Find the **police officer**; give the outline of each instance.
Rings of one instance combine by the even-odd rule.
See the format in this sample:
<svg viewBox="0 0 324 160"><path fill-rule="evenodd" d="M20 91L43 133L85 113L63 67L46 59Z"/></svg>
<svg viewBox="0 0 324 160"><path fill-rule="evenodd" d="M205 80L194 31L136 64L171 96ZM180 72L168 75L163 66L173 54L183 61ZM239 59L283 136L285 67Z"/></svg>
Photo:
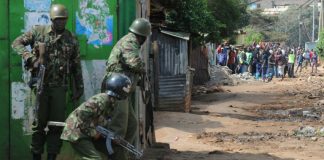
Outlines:
<svg viewBox="0 0 324 160"><path fill-rule="evenodd" d="M65 120L66 100L66 95L68 83L68 79L72 78L77 80L75 84L76 91L73 96L73 99L77 99L83 95L83 84L80 60L79 44L75 36L65 28L68 17L68 13L66 7L60 4L51 5L50 16L53 25L43 26L35 26L29 31L23 34L13 41L12 48L24 59L26 69L30 70L32 74L32 77L36 77L40 60L39 60L41 50L45 50L44 58L42 64L46 67L42 93L39 99L39 106L36 114L37 120L33 124L33 130L31 146L31 151L35 160L40 160L42 152L43 154L45 142L47 146L48 160L56 159L56 156L59 152L62 145L62 140L59 139L62 131L62 127L49 126L49 130L46 134L44 130L48 121L57 121L61 122ZM32 51L27 50L25 46L31 45ZM32 89L35 89L32 84L31 85Z"/></svg>
<svg viewBox="0 0 324 160"><path fill-rule="evenodd" d="M106 128L110 128L110 119L116 106L116 100L121 100L125 99L128 95L130 91L131 84L131 80L126 76L122 74L116 73L110 75L104 82L107 89L104 93L100 93L91 97L87 101L82 104L69 115L66 121L66 125L63 130L61 137L61 139L69 141L72 147L78 155L80 159L101 160L100 152L106 154L105 140L101 138L100 133L97 132L95 128L97 125L102 126Z"/></svg>
<svg viewBox="0 0 324 160"><path fill-rule="evenodd" d="M130 32L119 40L113 48L107 61L106 76L107 78L110 74L117 73L122 73L126 75L130 78L133 83L131 88L131 92L134 93L135 87L138 82L140 76L144 71L144 64L143 60L139 57L141 45L145 42L146 38L151 34L151 24L147 19L139 18L134 20L129 29ZM112 123L111 127L117 134L121 136L130 143L134 143L137 127L137 121L134 110L134 103L133 105L130 97L126 99L118 102L118 106L114 112L115 112L112 118ZM118 146L113 146L115 152L113 155L113 159L118 160L127 160L127 152L122 148Z"/></svg>

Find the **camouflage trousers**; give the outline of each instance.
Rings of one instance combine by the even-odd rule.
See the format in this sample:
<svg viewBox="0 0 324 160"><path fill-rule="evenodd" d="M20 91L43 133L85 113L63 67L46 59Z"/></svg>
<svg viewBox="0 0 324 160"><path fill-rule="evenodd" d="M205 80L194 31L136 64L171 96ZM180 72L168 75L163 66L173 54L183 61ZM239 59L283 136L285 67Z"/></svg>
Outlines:
<svg viewBox="0 0 324 160"><path fill-rule="evenodd" d="M107 157L108 154L106 148L105 143L105 139L101 138L101 139L95 141L89 138L82 138L75 142L70 142L70 143L76 154L76 160L99 160L108 159L102 157Z"/></svg>
<svg viewBox="0 0 324 160"><path fill-rule="evenodd" d="M137 131L137 124L138 126L137 120L134 109L132 103L131 96L125 100L122 100L117 102L117 106L115 107L111 121L109 125L109 128L113 130L117 134L124 138L127 141L132 144L135 140ZM112 159L115 160L128 160L128 151L121 147L113 144L114 154L112 155Z"/></svg>
<svg viewBox="0 0 324 160"><path fill-rule="evenodd" d="M44 151L44 146L46 142L47 148L47 153L58 154L62 145L62 141L60 137L63 127L49 126L48 129L50 129L46 132L43 130L46 128L48 120L49 121L65 122L66 98L66 91L67 91L66 87L44 87L42 95L40 97L39 106L37 114L38 121L33 123L33 130L31 146L31 150L33 153L42 154Z"/></svg>

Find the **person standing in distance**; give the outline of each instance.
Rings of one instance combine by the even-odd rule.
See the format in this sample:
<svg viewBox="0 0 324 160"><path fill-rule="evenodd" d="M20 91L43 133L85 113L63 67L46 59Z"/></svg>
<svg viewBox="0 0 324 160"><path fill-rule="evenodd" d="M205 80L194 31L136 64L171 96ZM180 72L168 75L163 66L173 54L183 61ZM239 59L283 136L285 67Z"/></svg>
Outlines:
<svg viewBox="0 0 324 160"><path fill-rule="evenodd" d="M151 34L151 24L147 19L142 18L135 19L129 28L129 33L120 39L113 48L111 52L107 62L106 73L105 78L114 73L122 73L129 77L132 82L131 93L134 93L135 88L138 83L140 77L145 71L144 65L144 61L140 57L140 49L146 40ZM112 119L111 129L130 143L134 143L136 133L138 125L131 98L126 99L118 102L118 106L114 112ZM113 146L115 152L113 155L113 160L128 160L128 154L126 150L119 146ZM102 91L106 90L102 84Z"/></svg>
<svg viewBox="0 0 324 160"><path fill-rule="evenodd" d="M31 71L32 77L37 77L39 62L40 50L45 50L42 64L46 68L44 77L43 90L39 99L39 106L36 114L36 118L33 124L33 130L31 146L31 150L34 160L41 160L41 156L44 151L45 143L47 147L47 160L55 160L58 153L59 154L62 143L60 136L62 131L62 127L53 126L49 126L49 130L46 134L44 130L48 121L55 121L62 122L65 120L66 100L67 86L70 78L76 79L75 86L76 90L72 98L74 100L79 99L82 95L84 91L80 59L79 43L75 36L65 28L68 18L68 12L65 6L61 4L52 4L50 11L51 25L34 26L31 30L23 34L14 40L11 47L25 60L25 68ZM28 51L25 46L31 45L32 51ZM35 90L35 84L31 81L30 87Z"/></svg>

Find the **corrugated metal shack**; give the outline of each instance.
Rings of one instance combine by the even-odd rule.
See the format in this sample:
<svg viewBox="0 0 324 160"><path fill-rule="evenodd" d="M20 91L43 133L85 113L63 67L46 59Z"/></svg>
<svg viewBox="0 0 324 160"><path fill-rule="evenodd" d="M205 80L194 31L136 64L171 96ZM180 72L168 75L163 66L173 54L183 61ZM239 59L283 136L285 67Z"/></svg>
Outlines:
<svg viewBox="0 0 324 160"><path fill-rule="evenodd" d="M154 60L154 96L155 94L154 100L155 108L158 110L181 111L190 111L190 103L186 103L186 101L191 101L191 92L192 78L190 78L192 74L191 70L189 69L188 46L189 39L190 35L188 33L174 32L163 30L159 31L157 29L153 31L152 38L153 45L152 49Z"/></svg>
<svg viewBox="0 0 324 160"><path fill-rule="evenodd" d="M195 85L199 85L203 84L208 81L209 81L210 77L209 76L208 65L209 60L208 59L208 50L206 47L200 46L195 48L192 51L191 58L190 56L191 64L190 62L191 67L195 69L195 74L193 78L193 82Z"/></svg>

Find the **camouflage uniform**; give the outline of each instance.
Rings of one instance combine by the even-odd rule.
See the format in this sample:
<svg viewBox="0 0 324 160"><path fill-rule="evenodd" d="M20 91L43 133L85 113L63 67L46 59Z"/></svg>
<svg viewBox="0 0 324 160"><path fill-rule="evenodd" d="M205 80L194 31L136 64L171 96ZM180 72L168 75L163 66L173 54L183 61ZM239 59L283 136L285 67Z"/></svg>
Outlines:
<svg viewBox="0 0 324 160"><path fill-rule="evenodd" d="M91 97L89 100L88 100L82 104L70 114L66 120L66 125L63 130L61 137L61 139L69 141L74 149L81 159L101 159L100 154L97 150L95 146L102 146L100 151L106 153L105 145L101 145L100 141L101 142L106 142L103 140L98 140L96 141L92 139L98 134L95 128L98 125L108 128L110 122L110 118L115 105L115 98L110 97L105 93L101 93Z"/></svg>
<svg viewBox="0 0 324 160"><path fill-rule="evenodd" d="M62 128L58 127L50 126L49 130L46 134L44 130L48 121L57 121L62 122L65 120L66 100L66 94L68 83L68 79L72 76L79 81L76 81L76 88L81 94L83 91L83 84L80 60L79 44L76 38L70 31L66 30L60 34L55 33L50 26L35 26L32 30L27 32L20 36L13 42L12 47L18 54L22 56L24 60L30 59L35 60L39 57L39 42L45 43L45 53L44 57L45 61L44 64L46 68L44 80L43 92L40 97L40 102L37 114L38 120L36 125L34 122L31 147L32 153L42 154L44 150L43 148L46 141L47 143L47 152L55 154L59 153L62 142L60 139ZM34 69L32 71L32 76L36 76L38 70ZM30 45L32 49L31 53L24 47Z"/></svg>
<svg viewBox="0 0 324 160"><path fill-rule="evenodd" d="M140 75L144 67L144 63L139 56L139 52L141 46L137 40L135 34L130 32L121 39L117 43L112 50L109 58L107 64L106 73L106 77L113 73L122 73L126 75L130 78L132 82L132 86L131 90L134 91ZM121 136L130 143L134 143L136 133L137 129L137 121L136 117L132 103L131 98L127 98L126 100L118 101L118 106L115 110L112 119L112 123L110 127L113 130L119 135ZM115 151L113 158L117 160L127 160L127 152L122 148L118 146L113 146Z"/></svg>

